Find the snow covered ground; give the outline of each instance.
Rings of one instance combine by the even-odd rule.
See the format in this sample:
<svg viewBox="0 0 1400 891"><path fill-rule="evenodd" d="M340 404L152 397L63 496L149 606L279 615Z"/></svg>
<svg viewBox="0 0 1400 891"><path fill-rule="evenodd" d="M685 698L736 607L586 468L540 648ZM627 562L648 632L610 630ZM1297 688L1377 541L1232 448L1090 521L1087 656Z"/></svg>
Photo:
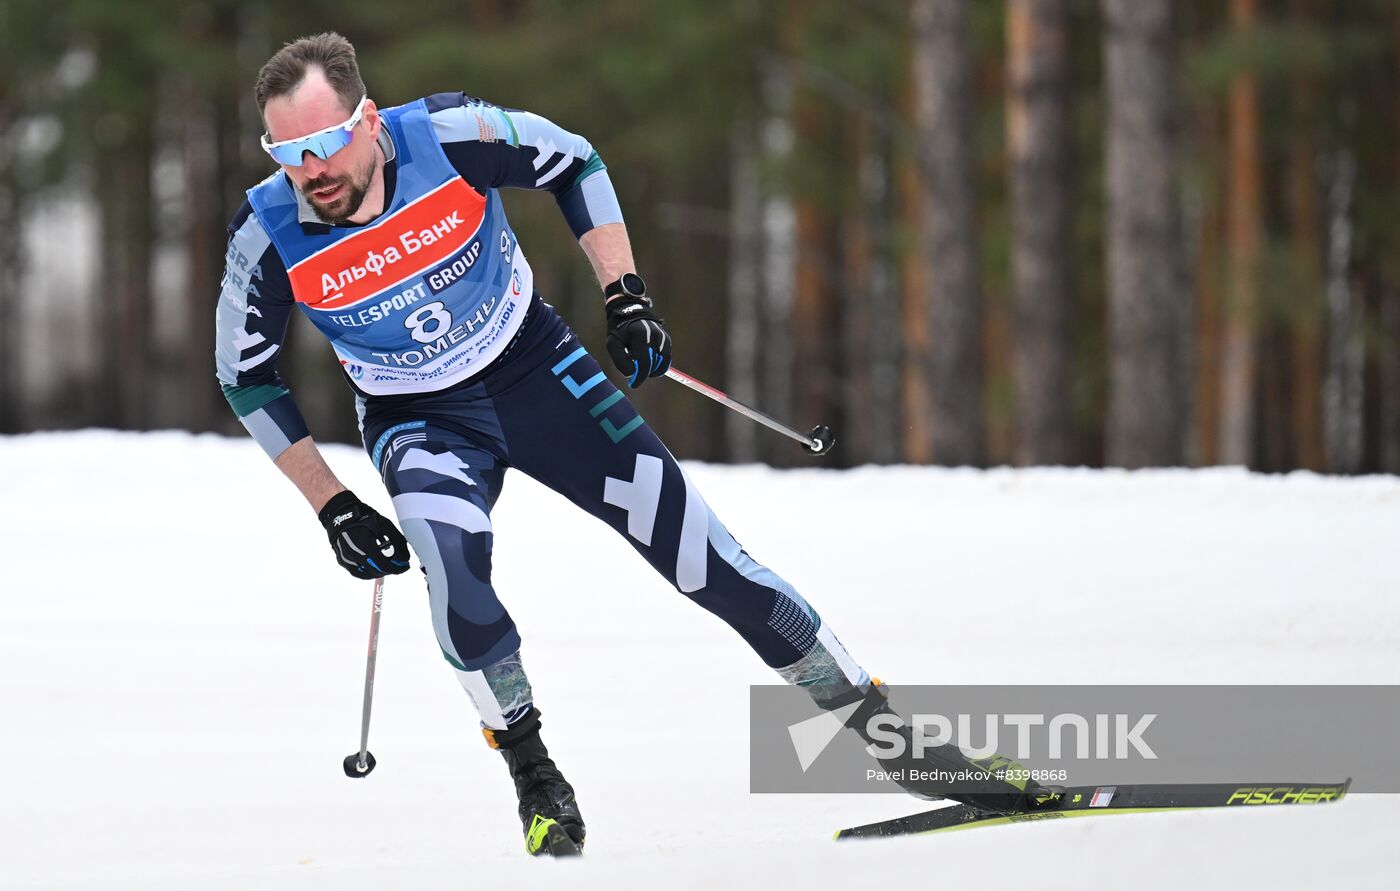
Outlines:
<svg viewBox="0 0 1400 891"><path fill-rule="evenodd" d="M903 796L751 796L747 791L747 685L775 679L734 633L667 587L608 530L521 475L511 475L495 515L497 586L520 626L549 744L576 787L589 828L588 856L570 863L526 858L504 764L482 744L471 708L433 643L424 586L417 572L387 582L371 745L380 767L362 783L345 779L339 762L357 745L370 587L336 567L312 513L251 442L203 435L90 433L0 438L0 540L7 542L0 607L0 887L94 889L386 889L515 887L537 881L582 888L733 887L1148 887L1393 888L1400 870L1400 796L1354 795L1337 806L1114 818L994 828L945 836L834 845L833 829L919 809ZM744 545L801 589L867 668L895 683L1400 683L1400 479L1251 476L1241 472L956 471L916 468L792 472L691 465L692 478ZM362 452L333 447L328 456L344 480L383 510L388 502ZM1016 646L990 645L1009 619L1036 630Z"/></svg>

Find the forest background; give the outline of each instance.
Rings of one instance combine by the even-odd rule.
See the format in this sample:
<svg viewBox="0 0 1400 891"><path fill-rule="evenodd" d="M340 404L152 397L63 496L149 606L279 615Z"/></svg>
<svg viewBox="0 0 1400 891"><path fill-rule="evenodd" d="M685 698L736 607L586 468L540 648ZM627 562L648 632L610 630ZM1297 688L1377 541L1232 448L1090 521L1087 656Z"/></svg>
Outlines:
<svg viewBox="0 0 1400 891"><path fill-rule="evenodd" d="M543 115L590 140L611 170L640 267L676 340L675 365L798 427L829 422L840 438L829 464L1245 466L1267 471L1400 472L1400 9L1396 0L634 0L425 0L401 8L375 2L0 0L0 433L93 426L239 432L213 376L214 313L229 222L246 189L275 169L261 149L251 84L263 60L295 36L335 29L355 42L370 95L383 107L449 89ZM680 458L806 464L798 447L670 382L652 382L632 396ZM548 195L507 191L506 205L545 297L601 356L603 318L597 283ZM356 441L352 401L329 347L297 316L280 366L318 440Z"/></svg>

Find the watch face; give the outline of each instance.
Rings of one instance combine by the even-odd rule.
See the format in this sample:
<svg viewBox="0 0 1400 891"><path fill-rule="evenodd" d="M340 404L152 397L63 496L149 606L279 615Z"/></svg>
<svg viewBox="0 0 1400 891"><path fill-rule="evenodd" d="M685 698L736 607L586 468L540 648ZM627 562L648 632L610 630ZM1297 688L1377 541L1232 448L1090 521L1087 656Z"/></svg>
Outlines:
<svg viewBox="0 0 1400 891"><path fill-rule="evenodd" d="M644 297L646 292L646 287L642 278L635 273L626 273L620 278L620 283L624 293L632 297Z"/></svg>

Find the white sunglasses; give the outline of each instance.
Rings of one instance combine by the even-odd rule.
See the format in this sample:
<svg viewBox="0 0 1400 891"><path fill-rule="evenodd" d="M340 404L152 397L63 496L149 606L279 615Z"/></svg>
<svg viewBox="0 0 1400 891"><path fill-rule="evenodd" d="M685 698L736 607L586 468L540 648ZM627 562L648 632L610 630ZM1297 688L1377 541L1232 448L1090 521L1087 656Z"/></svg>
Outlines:
<svg viewBox="0 0 1400 891"><path fill-rule="evenodd" d="M287 166L302 166L304 152L309 152L326 161L353 140L353 131L362 118L364 107L368 98L366 93L359 102L350 118L344 122L301 137L271 143L266 132L260 138L261 146L276 162Z"/></svg>

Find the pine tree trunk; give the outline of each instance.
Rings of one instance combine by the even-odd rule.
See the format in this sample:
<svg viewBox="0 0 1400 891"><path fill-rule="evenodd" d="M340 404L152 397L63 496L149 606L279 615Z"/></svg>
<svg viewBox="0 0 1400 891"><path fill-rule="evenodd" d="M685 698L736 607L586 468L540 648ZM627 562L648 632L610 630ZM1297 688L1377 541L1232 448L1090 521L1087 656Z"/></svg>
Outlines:
<svg viewBox="0 0 1400 891"><path fill-rule="evenodd" d="M1228 177L1229 199L1226 209L1226 305L1221 374L1221 418L1219 457L1223 463L1248 466L1255 463L1255 403L1258 368L1257 320L1258 310L1258 274L1262 236L1258 88L1252 72L1239 72L1232 81L1229 92L1227 125L1229 148ZM1254 29L1257 17L1257 0L1231 0L1231 22L1236 33L1247 34Z"/></svg>
<svg viewBox="0 0 1400 891"><path fill-rule="evenodd" d="M9 127L14 117L14 110L0 94L0 314L4 314L0 326L0 434L20 432L23 395L18 371L21 366L22 339L20 333L22 314L21 302L22 256L23 233L20 224L20 182L15 170L12 149L14 141Z"/></svg>
<svg viewBox="0 0 1400 891"><path fill-rule="evenodd" d="M862 291L850 296L863 301L870 318L868 353L869 357L871 448L867 459L882 465L900 460L900 392L901 332L900 297L892 261L893 245L892 221L894 212L892 198L893 185L890 178L892 147L888 132L877 129L871 149L864 155L859 173L871 247L868 279Z"/></svg>
<svg viewBox="0 0 1400 891"><path fill-rule="evenodd" d="M839 333L843 372L840 379L841 404L842 458L853 465L869 462L873 448L873 388L871 362L876 346L873 339L874 311L870 304L870 285L873 265L872 222L866 190L871 186L865 171L873 140L873 123L867 115L856 116L856 125L847 131L847 154L854 162L844 198L848 206L841 216L839 244L842 250L842 286L836 309L841 320Z"/></svg>
<svg viewBox="0 0 1400 891"><path fill-rule="evenodd" d="M808 190L799 190L794 197L796 243L796 262L792 304L793 419L832 418L839 404L839 364L841 357L836 336L837 311L835 290L838 256L833 219L826 200ZM809 90L800 88L795 98L794 119L797 143L806 150L818 152L835 151L825 126L826 119L817 97Z"/></svg>
<svg viewBox="0 0 1400 891"><path fill-rule="evenodd" d="M1068 94L1068 3L1064 0L1012 0L1008 9L1008 68L1007 138L1012 168L1012 261L1014 285L1014 372L1017 420L1016 463L1021 464L1068 464L1074 461L1070 404L1071 217L1070 130Z"/></svg>
<svg viewBox="0 0 1400 891"><path fill-rule="evenodd" d="M790 418L793 386L791 315L794 296L797 249L796 212L791 198L784 191L775 191L765 195L762 208L761 271L763 290L761 309L761 340L763 347L759 369L763 411L779 418ZM766 118L760 138L765 161L776 165L787 161L793 140L792 113L794 88L791 73L786 64L774 64L765 75L764 87ZM770 437L760 439L762 455L767 459L781 461L778 441Z"/></svg>
<svg viewBox="0 0 1400 891"><path fill-rule="evenodd" d="M1384 345L1378 354L1380 395L1379 440L1379 470L1384 473L1395 474L1400 473L1400 291L1392 283L1384 290L1380 312L1380 337Z"/></svg>
<svg viewBox="0 0 1400 891"><path fill-rule="evenodd" d="M105 427L119 428L121 421L121 401L120 378L126 358L117 333L120 329L123 307L111 292L122 258L121 216L118 209L121 191L112 153L98 152L94 165L95 191L100 219L96 303L95 310L100 320L97 341L100 360L93 374L93 391L95 410L89 422Z"/></svg>
<svg viewBox="0 0 1400 891"><path fill-rule="evenodd" d="M763 200L759 178L758 147L749 128L737 127L731 141L729 272L726 349L726 390L737 399L748 404L757 404L762 290L760 284L762 258L761 227ZM758 460L757 441L759 426L735 412L726 412L725 435L728 461L751 462Z"/></svg>
<svg viewBox="0 0 1400 891"><path fill-rule="evenodd" d="M902 322L900 376L900 403L904 420L901 439L901 457L906 463L925 464L933 460L932 444L931 329L927 296L929 277L928 258L916 247L903 250L899 257L899 314ZM916 159L902 153L898 159L896 182L900 225L905 231L918 232L923 220L923 187Z"/></svg>
<svg viewBox="0 0 1400 891"><path fill-rule="evenodd" d="M900 324L899 399L901 416L900 459L912 465L932 462L932 417L930 319L928 315L928 260L919 245L909 238L897 254L898 272L897 295ZM904 232L917 233L922 226L924 197L916 140L904 139L894 143L894 167L895 209L899 226ZM903 81L899 103L902 118L913 119L916 88L912 74ZM910 33L905 36L904 48L909 58L910 72L917 39Z"/></svg>
<svg viewBox="0 0 1400 891"><path fill-rule="evenodd" d="M1129 467L1182 464L1183 457L1182 421L1184 400L1181 339L1186 299L1181 277L1179 214L1174 152L1175 100L1175 38L1170 0L1104 0L1107 99L1108 285L1110 359L1110 393L1105 450L1107 463Z"/></svg>
<svg viewBox="0 0 1400 891"><path fill-rule="evenodd" d="M120 117L111 141L97 153L96 172L101 223L101 261L98 298L103 322L99 339L102 358L97 370L98 424L125 429L139 429L144 425L151 360L151 253L154 234L150 189L151 144L149 115L130 113Z"/></svg>
<svg viewBox="0 0 1400 891"><path fill-rule="evenodd" d="M1364 301L1351 282L1354 198L1356 168L1354 156L1348 148L1337 151L1329 164L1327 281L1328 329L1327 367L1323 404L1327 470L1338 473L1356 473L1361 467L1363 443L1364 373Z"/></svg>
<svg viewBox="0 0 1400 891"><path fill-rule="evenodd" d="M1326 322L1321 250L1323 242L1319 201L1318 152L1316 133L1318 107L1316 78L1308 72L1295 73L1290 88L1294 121L1289 145L1288 180L1288 212L1292 249L1295 289L1292 340L1292 412L1293 466L1320 472L1324 467L1322 404L1325 356L1323 336ZM1292 9L1294 24L1300 31L1315 26L1312 0L1293 0Z"/></svg>
<svg viewBox="0 0 1400 891"><path fill-rule="evenodd" d="M213 422L210 392L215 385L208 347L215 337L212 307L219 287L225 243L224 226L218 222L223 210L215 173L218 159L211 147L216 145L213 119L215 112L206 98L193 94L188 96L183 119L186 229L185 248L189 260L185 292L188 308L188 332L177 360L183 371L182 377L184 425L193 430L209 430Z"/></svg>
<svg viewBox="0 0 1400 891"><path fill-rule="evenodd" d="M914 107L923 190L923 223L918 240L929 261L929 285L925 293L931 350L929 386L932 395L932 458L940 464L977 466L984 463L982 321L978 277L971 96L973 92L968 0L914 0L911 9L911 24L915 42L913 65Z"/></svg>
<svg viewBox="0 0 1400 891"><path fill-rule="evenodd" d="M1387 283L1383 298L1380 321L1382 346L1379 351L1381 398L1380 439L1380 471L1387 473L1400 473L1400 283L1392 277ZM1397 56L1397 75L1400 75L1400 19L1396 19L1393 35ZM1400 247L1396 242L1395 228L1391 227L1391 251ZM1400 151L1395 158L1396 172L1400 175ZM1395 110L1400 113L1400 101Z"/></svg>
<svg viewBox="0 0 1400 891"><path fill-rule="evenodd" d="M841 433L843 458L849 465L871 462L885 464L899 461L899 366L901 350L901 328L899 296L891 263L891 184L889 180L890 131L871 115L848 131L853 167L849 200L841 242L845 248L843 268L844 286L839 301L843 360Z"/></svg>
<svg viewBox="0 0 1400 891"><path fill-rule="evenodd" d="M131 115L132 129L131 138L120 158L118 168L122 177L120 235L123 255L113 297L122 309L122 319L118 330L124 355L120 393L120 426L129 429L145 429L150 423L152 376L155 367L152 265L155 233L151 170L154 156L153 116L142 112Z"/></svg>
<svg viewBox="0 0 1400 891"><path fill-rule="evenodd" d="M1192 364L1189 461L1198 467L1218 464L1219 426L1219 386L1222 242L1224 204L1220 189L1206 185L1201 190L1195 211L1193 244L1189 264L1193 278L1194 303ZM1195 113L1194 142L1192 150L1202 171L1221 171L1219 108L1214 100L1206 99ZM1210 174L1201 177L1209 183Z"/></svg>

